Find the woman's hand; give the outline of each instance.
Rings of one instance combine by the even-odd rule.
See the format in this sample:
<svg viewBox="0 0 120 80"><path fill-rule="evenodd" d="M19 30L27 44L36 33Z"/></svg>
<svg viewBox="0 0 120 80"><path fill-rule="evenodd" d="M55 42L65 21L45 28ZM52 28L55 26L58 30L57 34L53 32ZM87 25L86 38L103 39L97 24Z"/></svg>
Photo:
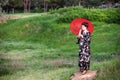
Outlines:
<svg viewBox="0 0 120 80"><path fill-rule="evenodd" d="M83 38L83 35L79 34L81 35L77 35L78 38Z"/></svg>
<svg viewBox="0 0 120 80"><path fill-rule="evenodd" d="M77 38L83 38L83 35L81 33L82 29L80 29L79 34L78 32Z"/></svg>

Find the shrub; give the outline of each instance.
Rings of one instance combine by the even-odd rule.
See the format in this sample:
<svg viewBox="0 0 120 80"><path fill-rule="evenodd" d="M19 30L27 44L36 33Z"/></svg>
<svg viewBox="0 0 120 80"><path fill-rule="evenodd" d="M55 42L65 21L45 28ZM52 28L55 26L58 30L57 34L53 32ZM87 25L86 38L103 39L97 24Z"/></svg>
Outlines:
<svg viewBox="0 0 120 80"><path fill-rule="evenodd" d="M41 8L36 7L35 9L30 12L37 13L41 13L45 11L43 10L45 9Z"/></svg>
<svg viewBox="0 0 120 80"><path fill-rule="evenodd" d="M119 23L120 19L120 10L116 8L115 10L115 8L109 9L95 9L93 8L89 9L78 7L71 7L67 8L61 8L57 10L49 12L52 14L56 13L60 15L59 16L57 20L59 22L71 22L71 20L73 20L75 18L79 18L79 17L88 19L89 20L94 21L98 21L112 23Z"/></svg>

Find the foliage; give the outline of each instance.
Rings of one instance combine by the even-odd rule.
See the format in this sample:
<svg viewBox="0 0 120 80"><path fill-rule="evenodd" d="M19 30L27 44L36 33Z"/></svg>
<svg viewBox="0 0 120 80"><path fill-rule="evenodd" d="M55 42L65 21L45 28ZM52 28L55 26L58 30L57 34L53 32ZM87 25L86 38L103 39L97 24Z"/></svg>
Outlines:
<svg viewBox="0 0 120 80"><path fill-rule="evenodd" d="M103 7L106 6L106 8L109 8L108 4L109 6L109 2L112 6L109 7L119 7L119 0L26 0L31 2L28 4L31 6L29 6L32 10L33 11L37 11L37 12L39 11L33 9L36 9L36 7L40 8L44 8L44 10L45 12L50 10L51 9L56 9L65 7L76 6L82 6L86 8L91 8L96 7L94 8L99 8L103 6ZM7 12L5 13L9 13L10 10L11 12L14 7L15 11L20 12L21 12L22 9L23 11L23 0L0 0L0 6L2 6L3 10Z"/></svg>
<svg viewBox="0 0 120 80"><path fill-rule="evenodd" d="M42 8L36 7L35 9L30 12L35 13L40 13L44 12L44 9Z"/></svg>
<svg viewBox="0 0 120 80"><path fill-rule="evenodd" d="M90 9L86 9L78 7L71 7L69 8L62 8L58 10L51 11L51 14L56 13L60 14L59 15L58 22L69 22L75 18L79 18L80 17L85 18L92 21L98 21L112 23L119 23L120 19L120 10L118 9L113 9L115 8L111 9L94 9L96 8Z"/></svg>
<svg viewBox="0 0 120 80"><path fill-rule="evenodd" d="M69 28L69 23L64 23L62 22L58 23L58 19L63 15L67 13L69 13L70 8L66 8L56 11L51 13L53 14L46 13L48 14L42 14L42 13L37 16L25 18L10 20L9 20L5 23L1 23L0 26L0 76L0 80L40 80L38 79L45 80L69 80L70 77L73 73L78 71L77 65L78 66L77 60L78 56L78 45L76 45L76 36L72 34ZM119 24L102 22L93 20L95 21L92 21L93 24L95 29L91 37L91 70L100 70L99 75L96 79L99 80L119 80L119 70L120 72L119 66L120 40L120 36L119 31L120 29ZM90 10L93 14L97 9L90 9ZM26 15L26 16L29 14L16 14L15 15L19 16ZM111 14L113 14L114 10L110 10ZM79 10L86 11L86 9L82 9L82 8ZM77 8L75 8L71 11L77 10ZM97 13L95 14L99 14L99 8ZM104 14L104 10L103 8L103 12ZM78 16L80 15L75 15ZM96 15L94 18L95 19Z"/></svg>

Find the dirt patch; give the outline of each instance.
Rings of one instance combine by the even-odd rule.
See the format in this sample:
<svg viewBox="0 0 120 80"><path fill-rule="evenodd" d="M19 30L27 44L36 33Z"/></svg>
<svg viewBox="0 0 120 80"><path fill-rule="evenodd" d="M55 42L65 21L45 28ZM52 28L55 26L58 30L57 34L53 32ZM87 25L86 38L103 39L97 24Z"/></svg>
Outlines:
<svg viewBox="0 0 120 80"><path fill-rule="evenodd" d="M16 68L20 68L25 66L25 63L23 61L17 60L15 61L10 61L2 64L2 65L10 67L14 69Z"/></svg>
<svg viewBox="0 0 120 80"><path fill-rule="evenodd" d="M70 80L91 80L95 79L98 73L98 71L94 71L88 70L86 74L82 75L84 74L81 74L81 72L78 72L74 73L74 75L70 77Z"/></svg>
<svg viewBox="0 0 120 80"><path fill-rule="evenodd" d="M4 59L17 60L23 59L25 56L25 55L21 53L14 54L12 53L16 53L11 51L6 53L5 53L1 55L0 54L0 58Z"/></svg>
<svg viewBox="0 0 120 80"><path fill-rule="evenodd" d="M70 62L60 59L48 59L44 61L44 63L48 63L52 65L54 67L73 67L75 65L71 62Z"/></svg>
<svg viewBox="0 0 120 80"><path fill-rule="evenodd" d="M26 66L25 62L18 60L11 60L13 61L9 60L11 61L2 62L0 65L0 76L11 74L15 73L22 70L25 70Z"/></svg>
<svg viewBox="0 0 120 80"><path fill-rule="evenodd" d="M7 19L16 19L21 18L21 16L7 16Z"/></svg>
<svg viewBox="0 0 120 80"><path fill-rule="evenodd" d="M24 56L20 54L14 55L6 54L1 56L0 57L0 58L5 59L18 60L24 58L21 56Z"/></svg>
<svg viewBox="0 0 120 80"><path fill-rule="evenodd" d="M6 21L6 19L5 18L1 18L0 16L0 23L5 23Z"/></svg>
<svg viewBox="0 0 120 80"><path fill-rule="evenodd" d="M0 17L0 23L7 23L5 22L9 19L17 19L22 17L20 16L2 16L4 17Z"/></svg>

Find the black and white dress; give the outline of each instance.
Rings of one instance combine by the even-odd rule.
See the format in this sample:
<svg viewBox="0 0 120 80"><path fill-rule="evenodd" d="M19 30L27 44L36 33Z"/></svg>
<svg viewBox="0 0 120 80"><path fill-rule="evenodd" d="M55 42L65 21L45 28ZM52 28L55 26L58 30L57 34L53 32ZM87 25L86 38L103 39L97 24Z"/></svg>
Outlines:
<svg viewBox="0 0 120 80"><path fill-rule="evenodd" d="M82 30L81 33L82 36L83 34L83 38L79 38L79 39L78 43L80 48L79 51L79 55L78 64L81 72L83 72L85 70L89 70L90 66L90 32L86 32Z"/></svg>

